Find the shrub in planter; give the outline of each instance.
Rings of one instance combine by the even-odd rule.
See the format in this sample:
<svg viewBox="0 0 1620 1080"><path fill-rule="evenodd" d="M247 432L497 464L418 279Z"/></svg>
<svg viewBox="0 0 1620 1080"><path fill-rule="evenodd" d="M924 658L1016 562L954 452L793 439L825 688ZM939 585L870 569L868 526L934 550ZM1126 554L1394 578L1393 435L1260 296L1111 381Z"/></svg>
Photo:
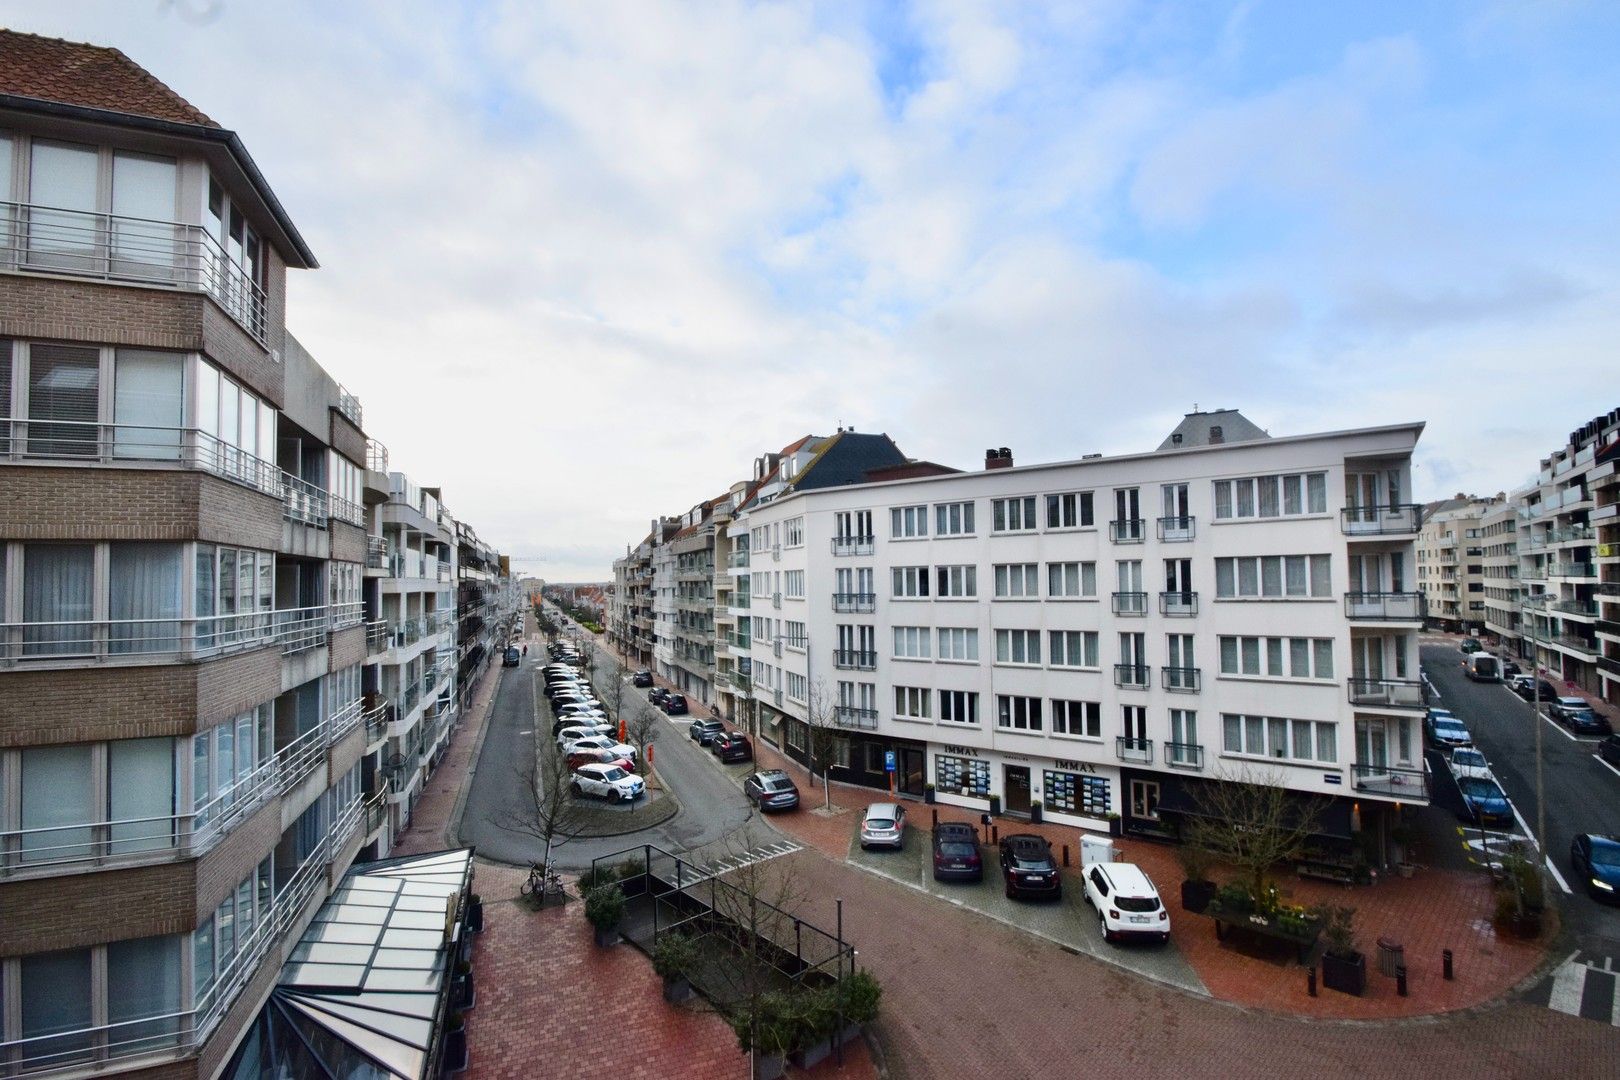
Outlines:
<svg viewBox="0 0 1620 1080"><path fill-rule="evenodd" d="M592 889L586 894L585 914L595 930L597 944L603 947L617 943L617 930L625 909L625 900L617 885L603 884Z"/></svg>
<svg viewBox="0 0 1620 1080"><path fill-rule="evenodd" d="M1122 821L1120 815L1116 813L1109 813L1106 818L1108 825L1110 835L1117 837L1122 835Z"/></svg>
<svg viewBox="0 0 1620 1080"><path fill-rule="evenodd" d="M1043 820L1043 804L1039 801L1033 801L1031 804L1031 823L1041 823Z"/></svg>
<svg viewBox="0 0 1620 1080"><path fill-rule="evenodd" d="M989 812L993 815L1000 815L1002 807L1001 798L999 795L992 794L988 796L989 804Z"/></svg>
<svg viewBox="0 0 1620 1080"><path fill-rule="evenodd" d="M467 924L469 931L476 933L483 931L484 919L483 902L478 893L470 894L467 915Z"/></svg>
<svg viewBox="0 0 1620 1080"><path fill-rule="evenodd" d="M665 999L672 1002L684 1001L691 996L692 990L688 974L696 962L697 950L695 942L684 934L674 933L665 933L655 942L652 952L652 961L655 971L663 978Z"/></svg>
<svg viewBox="0 0 1620 1080"><path fill-rule="evenodd" d="M843 1015L846 1022L862 1026L876 1020L882 989L875 977L867 970L863 968L845 979L843 985Z"/></svg>
<svg viewBox="0 0 1620 1080"><path fill-rule="evenodd" d="M1241 883L1231 882L1218 888L1213 898L1209 901L1207 909L1209 913L1246 914L1254 909L1254 900L1247 887Z"/></svg>
<svg viewBox="0 0 1620 1080"><path fill-rule="evenodd" d="M934 804L936 801L936 789L934 784L930 783L925 785L924 798L926 804Z"/></svg>
<svg viewBox="0 0 1620 1080"><path fill-rule="evenodd" d="M1213 860L1207 850L1195 844L1185 843L1176 848L1176 855L1185 876L1181 886L1182 909L1196 913L1203 913L1216 893L1217 886L1208 876Z"/></svg>
<svg viewBox="0 0 1620 1080"><path fill-rule="evenodd" d="M1364 992L1366 976L1365 956L1355 949L1354 907L1326 905L1316 910L1327 946L1322 959L1323 983L1327 988L1358 996Z"/></svg>

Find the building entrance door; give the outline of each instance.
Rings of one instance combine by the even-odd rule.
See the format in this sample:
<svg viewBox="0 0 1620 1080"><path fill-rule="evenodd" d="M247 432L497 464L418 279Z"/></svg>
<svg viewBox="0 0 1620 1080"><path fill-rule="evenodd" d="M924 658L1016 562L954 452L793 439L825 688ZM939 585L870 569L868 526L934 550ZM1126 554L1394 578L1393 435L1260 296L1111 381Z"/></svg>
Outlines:
<svg viewBox="0 0 1620 1080"><path fill-rule="evenodd" d="M1005 765L1004 772L1005 810L1012 812L1028 814L1031 809L1031 781L1029 768L1021 766Z"/></svg>
<svg viewBox="0 0 1620 1080"><path fill-rule="evenodd" d="M899 751L899 776L897 781L901 792L906 794L920 797L924 794L926 753L921 749L903 748Z"/></svg>

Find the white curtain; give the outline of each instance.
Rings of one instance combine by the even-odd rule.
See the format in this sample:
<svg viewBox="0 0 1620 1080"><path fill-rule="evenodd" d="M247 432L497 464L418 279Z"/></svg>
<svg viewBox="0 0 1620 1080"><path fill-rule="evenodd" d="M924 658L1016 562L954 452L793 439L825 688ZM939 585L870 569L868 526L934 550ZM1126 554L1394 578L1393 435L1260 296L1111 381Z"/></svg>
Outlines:
<svg viewBox="0 0 1620 1080"><path fill-rule="evenodd" d="M117 152L113 157L112 180L112 213L117 216L112 223L112 271L116 274L147 280L170 281L177 277L177 226L172 223L176 213L176 166L174 160Z"/></svg>
<svg viewBox="0 0 1620 1080"><path fill-rule="evenodd" d="M28 264L90 272L99 271L97 209L98 150L94 147L34 141L30 165L30 198L34 208L29 211Z"/></svg>
<svg viewBox="0 0 1620 1080"><path fill-rule="evenodd" d="M151 1049L167 1044L177 1030L181 999L180 975L181 965L180 938L170 935L118 941L109 944L107 950L108 1012L108 1022L124 1025L115 1029L109 1042L124 1043L129 1050ZM149 1017L160 1017L143 1023L129 1023Z"/></svg>
<svg viewBox="0 0 1620 1080"><path fill-rule="evenodd" d="M22 856L25 861L47 862L67 858L83 858L91 853L92 831L89 824L99 818L95 812L91 749L88 745L25 749L22 753Z"/></svg>
<svg viewBox="0 0 1620 1080"><path fill-rule="evenodd" d="M170 737L114 741L109 744L109 779L110 821L130 823L110 826L112 853L163 849L172 845L175 831L172 817L176 812L176 787L174 743Z"/></svg>
<svg viewBox="0 0 1620 1080"><path fill-rule="evenodd" d="M177 650L182 644L180 621L182 610L181 577L182 546L178 544L114 543L110 549L110 651L116 653L144 653Z"/></svg>
<svg viewBox="0 0 1620 1080"><path fill-rule="evenodd" d="M24 550L24 623L24 653L29 656L82 654L89 651L92 636L94 559L93 545L57 545L29 544Z"/></svg>
<svg viewBox="0 0 1620 1080"><path fill-rule="evenodd" d="M128 458L175 460L179 458L180 430L184 423L183 358L178 354L139 350L121 349L117 351L114 383L115 455Z"/></svg>
<svg viewBox="0 0 1620 1080"><path fill-rule="evenodd" d="M91 952L88 948L27 955L20 960L22 1037L26 1039L84 1030L92 1024L92 1000ZM51 1059L54 1065L72 1060L69 1053L88 1048L87 1035L64 1035L29 1044L29 1055Z"/></svg>

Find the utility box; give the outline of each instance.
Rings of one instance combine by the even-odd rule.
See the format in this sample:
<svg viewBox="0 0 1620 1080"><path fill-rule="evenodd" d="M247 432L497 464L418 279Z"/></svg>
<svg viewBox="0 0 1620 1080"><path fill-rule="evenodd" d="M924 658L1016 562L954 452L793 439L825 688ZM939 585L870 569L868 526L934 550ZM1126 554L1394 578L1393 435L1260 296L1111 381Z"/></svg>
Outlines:
<svg viewBox="0 0 1620 1080"><path fill-rule="evenodd" d="M1081 863L1082 868L1095 863L1110 863L1115 861L1115 851L1112 838L1087 834L1082 836L1080 845Z"/></svg>

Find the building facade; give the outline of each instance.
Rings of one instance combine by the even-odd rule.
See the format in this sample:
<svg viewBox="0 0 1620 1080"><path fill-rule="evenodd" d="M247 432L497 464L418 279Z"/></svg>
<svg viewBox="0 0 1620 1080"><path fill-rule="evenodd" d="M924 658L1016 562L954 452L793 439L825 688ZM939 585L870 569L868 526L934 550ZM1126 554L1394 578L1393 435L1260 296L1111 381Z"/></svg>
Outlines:
<svg viewBox="0 0 1620 1080"><path fill-rule="evenodd" d="M1513 655L1523 656L1520 640L1522 601L1519 579L1518 535L1522 497L1517 494L1510 496L1498 496L1480 517L1485 614L1485 631L1495 636L1502 647Z"/></svg>
<svg viewBox="0 0 1620 1080"><path fill-rule="evenodd" d="M1453 633L1476 633L1485 629L1485 550L1482 519L1494 504L1487 500L1462 495L1426 507L1417 545L1417 578L1424 597L1429 625Z"/></svg>

